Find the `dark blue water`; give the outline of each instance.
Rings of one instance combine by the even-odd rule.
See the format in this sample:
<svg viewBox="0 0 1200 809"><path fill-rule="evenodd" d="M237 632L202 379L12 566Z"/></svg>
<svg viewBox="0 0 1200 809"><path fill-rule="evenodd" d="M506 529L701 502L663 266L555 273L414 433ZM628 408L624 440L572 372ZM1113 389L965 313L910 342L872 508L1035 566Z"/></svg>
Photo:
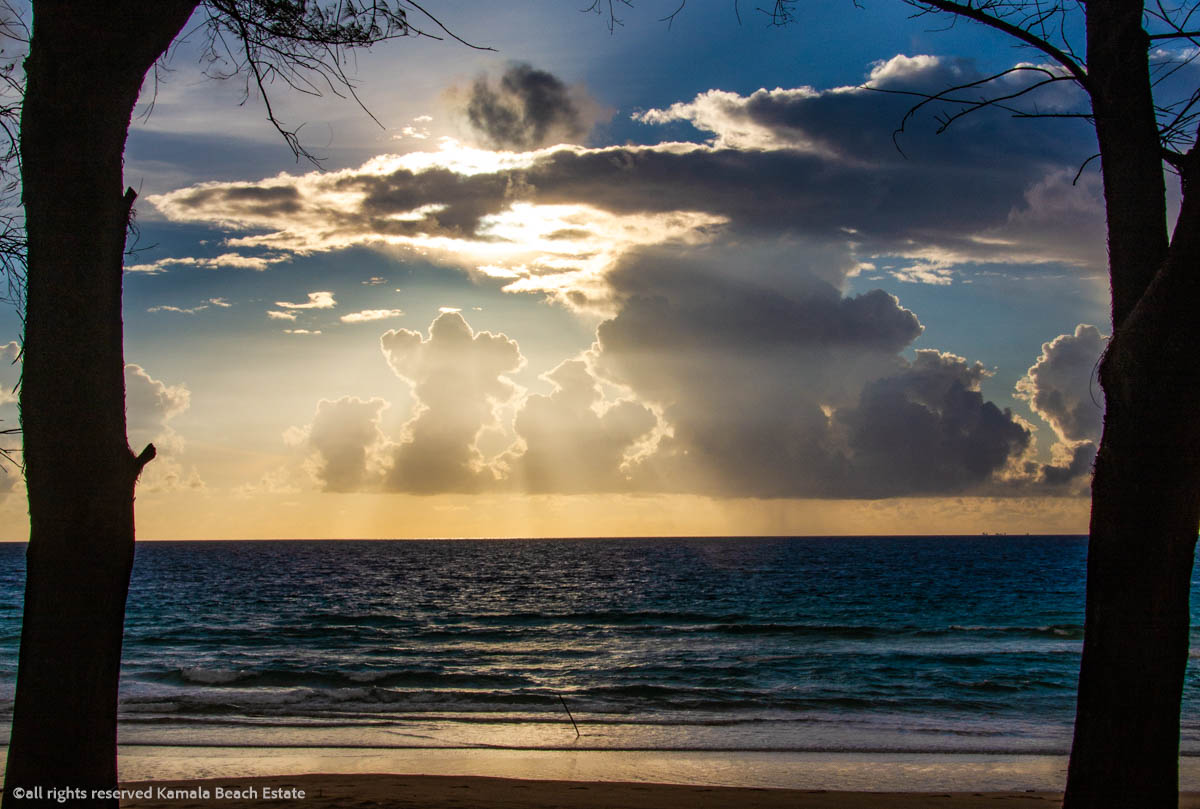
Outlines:
<svg viewBox="0 0 1200 809"><path fill-rule="evenodd" d="M1085 540L1073 537L910 538L140 543L128 606L122 693L122 741L135 743L284 744L833 750L1065 751L1068 747L1081 642ZM4 545L0 551L0 709L8 710L15 675L24 546ZM1192 668L1185 697L1184 751L1200 753L1200 688ZM564 702L579 725L579 738L564 711Z"/></svg>

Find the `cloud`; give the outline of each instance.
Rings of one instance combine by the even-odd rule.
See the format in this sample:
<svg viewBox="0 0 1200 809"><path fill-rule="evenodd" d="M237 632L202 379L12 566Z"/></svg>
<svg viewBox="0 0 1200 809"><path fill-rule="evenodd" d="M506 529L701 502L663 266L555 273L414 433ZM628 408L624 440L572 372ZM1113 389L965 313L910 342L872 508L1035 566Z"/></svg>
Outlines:
<svg viewBox="0 0 1200 809"><path fill-rule="evenodd" d="M938 286L945 286L953 283L953 271L946 267L940 267L928 262L920 262L904 267L888 270L887 274L899 281L906 283L923 284Z"/></svg>
<svg viewBox="0 0 1200 809"><path fill-rule="evenodd" d="M475 81L466 100L465 112L470 125L495 147L524 149L540 147L557 138L570 141L586 133L580 112L566 86L552 74L523 63L510 65L495 86L484 76Z"/></svg>
<svg viewBox="0 0 1200 809"><path fill-rule="evenodd" d="M289 261L291 257L287 255L248 256L234 253L226 253L219 256L207 258L187 257L165 258L149 263L126 266L124 271L152 274L162 273L173 267L193 267L203 269L229 268L262 271L274 264Z"/></svg>
<svg viewBox="0 0 1200 809"><path fill-rule="evenodd" d="M379 341L391 370L411 384L416 407L395 450L385 484L389 490L422 493L473 491L493 485L496 476L487 466L477 443L481 431L498 426L498 408L519 394L517 387L504 375L519 370L525 362L517 343L504 335L473 331L460 313L442 313L432 322L427 338L419 332L404 329L387 331Z"/></svg>
<svg viewBox="0 0 1200 809"><path fill-rule="evenodd" d="M984 400L978 385L987 372L980 363L968 364L964 358L934 350L917 350L915 360L900 372L871 382L865 387L856 406L837 412L834 430L845 430L847 468L842 484L859 496L880 497L903 495L944 494L972 489L988 482L1025 451L1032 439L1029 430L1009 411Z"/></svg>
<svg viewBox="0 0 1200 809"><path fill-rule="evenodd" d="M1034 413L1048 423L1058 439L1052 450L1052 463L1042 467L1041 473L1048 482L1067 482L1090 471L1101 434L1104 409L1104 396L1096 378L1097 365L1109 339L1095 327L1079 323L1072 334L1063 334L1042 345L1042 351L1036 362L1016 385L1016 396L1027 401Z"/></svg>
<svg viewBox="0 0 1200 809"><path fill-rule="evenodd" d="M268 310L267 313L268 318L279 320L293 321L297 319L297 313L274 310Z"/></svg>
<svg viewBox="0 0 1200 809"><path fill-rule="evenodd" d="M1097 173L1078 174L1077 170L1067 168L1051 172L1026 190L1021 201L1011 210L1005 222L975 237L982 244L992 241L1000 246L1037 254L1047 261L1057 261L1094 270L1098 273L1107 267L1107 236L1101 176Z"/></svg>
<svg viewBox="0 0 1200 809"><path fill-rule="evenodd" d="M565 361L542 377L555 387L550 395L533 394L527 397L515 417L514 427L520 441L499 460L512 486L521 491L533 493L582 493L631 489L631 481L626 468L640 438L645 438L657 425L657 417L650 408L629 399L606 402L596 379L582 359Z"/></svg>
<svg viewBox="0 0 1200 809"><path fill-rule="evenodd" d="M146 370L137 364L129 363L125 367L127 426L132 439L135 433L161 433L169 421L187 410L190 405L190 392L186 385L171 386L150 376Z"/></svg>
<svg viewBox="0 0 1200 809"><path fill-rule="evenodd" d="M190 308L183 308L170 305L163 305L151 307L146 310L148 313L163 312L171 312L191 315L209 308L207 304L202 304L198 306Z"/></svg>
<svg viewBox="0 0 1200 809"><path fill-rule="evenodd" d="M340 317L341 321L347 323L356 323L371 322L399 317L404 315L403 311L399 309L374 309L372 310L364 310L357 312L347 314Z"/></svg>
<svg viewBox="0 0 1200 809"><path fill-rule="evenodd" d="M878 90L931 91L982 77L969 61L926 56L898 56L874 66L865 87L765 89L746 95L717 90L637 117L648 126L684 121L694 126L702 143L670 142L590 148L565 144L519 152L472 149L444 138L436 150L378 157L358 168L296 176L284 174L255 183L206 183L151 198L170 220L207 222L246 231L230 245L298 254L359 246L415 252L506 282L505 290L550 295L569 306L578 295L594 304L610 297L606 276L631 253L655 246L735 245L786 239L796 251L844 253L847 269L865 262L889 266L906 282L946 284L962 263L1054 263L1086 272L1099 272L1104 258L1092 235L1104 227L1094 177L1071 186L1076 168L1091 148L1088 129L1072 120L1040 121L1035 127L992 109L967 116L940 137L926 119L909 121L899 153L891 137L912 99ZM1053 87L1037 96L1045 110L1069 109L1075 98ZM1030 77L998 80L997 91L1012 90Z"/></svg>
<svg viewBox="0 0 1200 809"><path fill-rule="evenodd" d="M230 308L233 304L229 303L224 297L217 297L208 299L208 303L219 308Z"/></svg>
<svg viewBox="0 0 1200 809"><path fill-rule="evenodd" d="M20 375L20 346L15 340L0 345L0 430L14 429L18 427L18 415L15 407L7 408L6 405L16 405L18 401L16 386ZM0 435L0 449L6 450L8 454L0 458L0 496L4 496L16 490L22 482L22 478L19 467L21 441L18 435Z"/></svg>
<svg viewBox="0 0 1200 809"><path fill-rule="evenodd" d="M1061 441L1098 440L1101 431L1104 408L1103 392L1096 379L1097 365L1109 339L1095 327L1079 323L1072 334L1063 334L1042 345L1042 351L1036 362L1016 385L1017 395L1030 403L1031 409L1048 423Z"/></svg>
<svg viewBox="0 0 1200 809"><path fill-rule="evenodd" d="M625 386L638 401L659 408L665 428L656 448L629 465L634 487L646 491L674 491L723 496L782 497L880 497L968 492L986 489L1025 453L1031 436L1014 414L984 400L978 388L985 369L953 355L919 350L911 363L899 355L923 330L918 320L893 297L878 290L847 298L814 274L794 269L810 281L784 294L768 286L729 278L721 268L648 256L616 271L609 277L620 296L620 313L600 325L592 362L603 379Z"/></svg>
<svg viewBox="0 0 1200 809"><path fill-rule="evenodd" d="M321 330L295 329L283 329L284 333L290 334L307 335L317 335L322 333Z"/></svg>
<svg viewBox="0 0 1200 809"><path fill-rule="evenodd" d="M158 452L156 459L146 467L139 483L139 492L154 492L186 488L197 489L205 486L194 466L185 470L179 459L185 448L185 440L173 427L170 422L190 408L191 392L185 384L171 385L154 378L140 365L130 363L125 366L125 385L126 413L128 440L136 453L146 444L154 443Z"/></svg>
<svg viewBox="0 0 1200 809"><path fill-rule="evenodd" d="M16 341L11 341L0 346L0 406L17 402L16 384L20 374L18 359L21 351L20 346Z"/></svg>
<svg viewBox="0 0 1200 809"><path fill-rule="evenodd" d="M152 198L171 220L208 222L238 230L231 247L303 254L362 245L462 266L511 292L535 293L603 318L592 350L547 374L553 392L526 396L507 378L524 363L515 340L473 330L459 312L443 310L426 334L401 328L382 335L388 365L412 386L415 408L402 434L382 439L370 408L341 413L359 427L345 432L361 475L334 475L342 485L421 493L488 490L682 492L734 497L879 497L991 492L1051 482L1052 472L1026 468L1033 442L1030 426L980 392L986 369L960 356L927 349L907 354L923 328L914 313L881 289L846 295L846 279L868 269L908 283L955 284L964 263L1053 263L1090 273L1104 261L1091 239L1054 233L1091 233L1104 224L1092 175L1070 184L1090 137L1075 121L1032 126L991 110L970 116L937 138L926 120L909 122L898 153L890 138L912 100L878 90L927 91L981 77L970 61L902 55L871 66L866 87L764 89L746 95L715 90L638 117L647 126L691 124L697 142L591 148L566 144L542 149L517 94L505 100L503 83L482 83L480 121L504 137L522 138L521 152L472 149L445 138L431 151L381 157L339 172L281 175L255 183L206 183ZM1052 468L1068 470L1083 464L1073 445L1053 452ZM1049 110L1067 110L1074 99L1055 90L1038 100ZM310 292L309 303L280 303L272 318L319 306ZM342 316L344 322L367 321L375 309Z"/></svg>
<svg viewBox="0 0 1200 809"><path fill-rule="evenodd" d="M320 309L326 309L335 307L336 303L332 292L326 291L309 292L307 296L309 300L305 303L295 303L280 301L276 301L275 305L284 309L293 310Z"/></svg>
<svg viewBox="0 0 1200 809"><path fill-rule="evenodd" d="M698 94L693 100L635 114L634 120L656 125L682 121L711 136L709 143L716 148L749 151L791 150L826 157L832 161L877 168L896 163L905 156L919 164L937 163L946 166L965 163L971 169L978 169L987 151L1006 135L1013 141L1002 146L1006 153L1036 157L1052 138L1011 120L1007 112L997 116L986 112L966 116L954 125L968 137L943 136L930 137L920 118L906 121L905 115L916 101L915 94L940 92L958 84L986 79L970 60L924 55L900 55L874 63L863 85L817 90L811 87L760 89L746 96L715 89ZM990 95L1006 95L1046 77L1037 65L1022 65L1021 72L974 87L968 95L970 101ZM1078 107L1084 99L1081 92L1051 87L1036 91L1030 98L1044 112L1064 112ZM957 111L961 105L933 106L928 112ZM907 125L894 142L893 134L903 121ZM1049 153L1062 154L1061 145Z"/></svg>
<svg viewBox="0 0 1200 809"><path fill-rule="evenodd" d="M683 493L723 497L793 498L798 497L874 498L958 494L1028 494L1059 480L1082 461L1064 456L1044 468L1030 465L1032 429L1012 412L984 399L980 387L989 371L954 354L921 348L910 362L900 354L921 332L921 324L893 297L878 290L847 298L817 276L785 295L753 281L734 281L698 260L671 262L661 256L648 256L613 273L620 313L600 324L595 344L585 356L564 362L542 377L554 387L549 394L525 394L507 378L525 363L517 343L506 336L474 331L459 312L443 312L425 334L405 329L387 331L380 344L391 369L412 386L413 414L395 439L380 432L383 399L323 401L312 424L294 432L290 440L313 451L310 469L324 488L331 491L588 493L592 492ZM506 451L489 458L480 446L506 434L514 437Z"/></svg>
<svg viewBox="0 0 1200 809"><path fill-rule="evenodd" d="M378 397L367 400L346 396L334 401L323 399L318 402L313 422L302 428L291 428L285 435L285 442L310 450L309 469L324 491L345 492L374 489L380 485L387 461L386 453L389 443L380 430L380 418L388 403Z"/></svg>

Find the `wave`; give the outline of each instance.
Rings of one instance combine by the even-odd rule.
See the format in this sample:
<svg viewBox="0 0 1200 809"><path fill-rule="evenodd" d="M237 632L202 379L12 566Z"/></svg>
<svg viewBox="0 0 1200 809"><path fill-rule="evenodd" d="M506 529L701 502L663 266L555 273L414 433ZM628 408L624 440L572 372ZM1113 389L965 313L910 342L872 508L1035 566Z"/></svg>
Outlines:
<svg viewBox="0 0 1200 809"><path fill-rule="evenodd" d="M644 612L583 612L554 614L530 613L507 615L444 616L435 623L420 624L409 619L380 616L324 615L323 620L310 625L241 628L217 627L207 631L195 627L141 633L133 626L126 641L132 650L175 646L204 648L235 640L237 645L250 648L269 648L294 639L320 645L340 645L349 637L376 635L413 643L459 641L507 643L529 641L529 629L538 628L545 638L577 637L579 632L615 630L635 638L640 633L687 637L697 635L778 637L821 640L929 639L963 637L1081 640L1084 628L1079 624L1021 625L961 625L935 626L831 623L796 621L753 620L741 615L712 615L701 613Z"/></svg>
<svg viewBox="0 0 1200 809"><path fill-rule="evenodd" d="M366 684L381 687L398 687L432 689L443 689L454 686L483 689L521 688L533 685L532 681L519 674L469 673L447 672L432 668L401 671L362 670L229 669L221 668L185 667L163 671L145 670L129 672L139 680L179 685L223 686L275 688L306 687L329 689L352 688Z"/></svg>

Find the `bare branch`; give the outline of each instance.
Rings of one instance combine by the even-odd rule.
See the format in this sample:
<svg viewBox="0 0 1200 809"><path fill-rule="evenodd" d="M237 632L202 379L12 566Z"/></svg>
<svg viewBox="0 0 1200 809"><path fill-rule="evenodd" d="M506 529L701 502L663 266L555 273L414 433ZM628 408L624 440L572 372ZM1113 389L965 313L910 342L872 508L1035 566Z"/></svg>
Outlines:
<svg viewBox="0 0 1200 809"><path fill-rule="evenodd" d="M1023 27L988 13L979 6L947 0L905 0L915 7L946 12L975 21L1000 31L1049 56L1069 71L1072 77L1090 94L1088 75L1081 63L1053 44Z"/></svg>
<svg viewBox="0 0 1200 809"><path fill-rule="evenodd" d="M400 37L449 38L474 49L489 50L463 40L415 0L379 0L304 2L293 0L203 0L208 14L204 24L209 77L225 79L241 76L245 82L244 99L248 99L252 88L262 97L268 119L284 139L298 161L303 158L319 167L320 161L303 146L298 135L300 127L290 128L278 118L268 88L277 81L300 93L319 96L327 93L353 99L368 116L379 123L359 98L346 68L351 51ZM432 28L425 30L412 22L414 17L426 20ZM233 47L225 36L238 39Z"/></svg>
<svg viewBox="0 0 1200 809"><path fill-rule="evenodd" d="M614 33L617 26L623 25L623 21L616 15L616 4L619 3L632 8L632 0L595 0L588 6L580 11L587 13L606 14L609 23L607 23L610 34Z"/></svg>
<svg viewBox="0 0 1200 809"><path fill-rule="evenodd" d="M1101 157L1101 153L1095 153L1087 158L1080 166L1075 176L1072 181L1073 186L1077 184L1087 166L1093 161Z"/></svg>
<svg viewBox="0 0 1200 809"><path fill-rule="evenodd" d="M940 124L936 131L939 135L960 118L988 107L996 107L1008 111L1016 117L1091 117L1083 113L1051 113L1029 112L1011 107L1004 103L1027 95L1044 86L1063 81L1074 81L1073 77L1057 73L1044 67L1028 65L1019 65L977 80L949 87L935 93L874 87L866 84L862 88L875 92L913 97L921 99L906 112L897 128L893 133L893 143L903 155L897 137L904 132L908 123L921 109L930 104L942 103L959 105L963 108L951 114L941 114L934 117ZM1004 77L1023 73L1036 73L1047 77L1026 85L1015 91L998 95L975 98L958 97L960 93L987 85Z"/></svg>

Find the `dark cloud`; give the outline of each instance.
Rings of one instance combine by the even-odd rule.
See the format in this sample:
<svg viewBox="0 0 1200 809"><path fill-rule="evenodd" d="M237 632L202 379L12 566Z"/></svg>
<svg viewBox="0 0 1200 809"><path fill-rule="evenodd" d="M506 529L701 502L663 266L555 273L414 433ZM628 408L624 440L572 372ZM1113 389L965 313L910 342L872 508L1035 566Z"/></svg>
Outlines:
<svg viewBox="0 0 1200 809"><path fill-rule="evenodd" d="M237 183L220 189L219 194L222 200L228 204L256 216L271 216L293 214L300 210L301 204L300 194L294 187L284 186L274 186L266 187ZM195 194L181 201L185 207L203 207L212 198L206 189L199 189Z"/></svg>
<svg viewBox="0 0 1200 809"><path fill-rule="evenodd" d="M268 217L265 199L245 199L245 184L206 185L155 198L169 217L239 222L280 232L248 241L284 249L328 249L387 236L446 235L482 241L497 238L481 230L482 218L505 211L512 203L584 204L618 215L703 213L729 220L722 240L791 237L821 249L837 245L867 259L876 256L906 256L918 261L1055 261L1094 269L1102 266L1103 207L1090 174L1077 186L1070 182L1079 163L1090 152L1092 135L1076 121L1039 121L1035 126L997 110L986 110L965 118L940 136L926 117L910 122L898 152L890 137L913 99L877 90L935 90L980 76L969 63L922 57L898 57L876 67L871 83L875 90L856 88L759 91L748 96L710 90L690 102L642 115L647 123L687 120L712 136L710 145L617 146L600 149L564 147L486 169L460 173L449 163L410 163L392 170L347 171L323 180L296 178L303 215ZM540 133L540 124L525 124L524 100L517 115L494 114L498 130ZM538 71L526 68L509 73L513 87L531 86ZM1068 108L1070 99L1038 98L1049 109ZM485 84L482 98L501 97L505 82L496 87ZM274 177L269 188L277 206L285 201ZM530 110L564 109L545 99ZM309 223L322 234L314 239L296 221ZM361 202L348 202L347 192L360 192ZM558 120L546 111L536 121Z"/></svg>
<svg viewBox="0 0 1200 809"><path fill-rule="evenodd" d="M573 100L567 87L554 75L522 63L510 66L500 79L498 87L481 77L474 82L466 106L466 114L471 125L495 146L503 148L529 149L547 144L552 137L576 138L584 133L580 112Z"/></svg>
<svg viewBox="0 0 1200 809"><path fill-rule="evenodd" d="M917 350L914 362L902 371L867 384L856 406L837 412L834 430L845 430L846 452L845 484L848 494L870 497L943 494L969 490L987 482L1030 445L1031 434L1010 412L984 400L978 388L985 372L981 364L969 365L963 358L930 350Z"/></svg>
<svg viewBox="0 0 1200 809"><path fill-rule="evenodd" d="M359 213L367 219L363 223L370 231L388 235L415 235L419 233L434 235L471 236L475 234L484 215L500 213L512 200L512 178L506 173L483 173L465 176L446 169L435 168L419 172L400 170L385 176L350 176L338 182L337 187L339 191L357 191L364 194ZM391 218L394 214L415 210L429 205L440 206L417 219L402 222Z"/></svg>
<svg viewBox="0 0 1200 809"><path fill-rule="evenodd" d="M685 119L729 145L747 147L758 136L852 163L880 164L897 157L928 166L949 167L956 164L995 165L994 147L1001 142L1006 156L1040 163L1048 157L1071 161L1088 129L1077 122L1062 121L1059 126L1030 126L1004 110L983 110L961 117L941 135L936 134L943 117L965 109L963 104L929 104L910 117L906 115L922 96L987 78L970 59L903 55L876 63L865 85L824 91L802 90L760 90L744 97L712 90L689 102L643 116L651 120ZM1046 77L1032 64L1026 70L972 88L956 96L971 100L1011 94ZM1044 87L1028 97L1028 103L1045 113L1080 109L1086 99L1079 90L1062 86Z"/></svg>
<svg viewBox="0 0 1200 809"><path fill-rule="evenodd" d="M1085 483L1089 482L1093 464L1099 445L1094 441L1082 441L1062 448L1066 450L1054 463L1041 465L1038 469L1041 481L1051 487L1068 488L1079 483L1086 476ZM1087 494L1087 486L1077 489L1076 494Z"/></svg>
<svg viewBox="0 0 1200 809"><path fill-rule="evenodd" d="M849 298L814 276L805 290L786 296L749 282L736 282L698 260L671 262L660 256L645 256L612 274L621 311L600 325L588 358L565 361L544 377L555 390L517 400L519 390L505 377L524 363L517 343L502 335L473 331L459 313L441 314L426 335L405 329L386 332L380 342L392 370L413 385L415 412L394 444L378 431L383 400L322 402L301 441L315 451L315 477L330 491L382 489L414 493L513 491L529 493L676 492L725 497L813 497L870 498L956 494L1022 494L1065 489L1091 462L1087 446L1076 444L1049 466L1030 462L1032 435L1026 423L983 397L979 386L988 373L981 364L934 350L918 350L911 362L900 354L921 332L920 322L893 297L877 290ZM516 405L511 427L516 440L507 451L488 459L478 447L481 433L510 426L499 418L504 405ZM602 382L628 391L616 400L605 395Z"/></svg>
<svg viewBox="0 0 1200 809"><path fill-rule="evenodd" d="M730 279L718 269L657 259L620 268L609 277L621 300L620 314L599 326L595 366L609 380L627 386L639 399L659 405L670 433L632 470L635 486L653 490L691 491L724 496L788 497L803 496L866 497L962 492L986 484L1027 447L1030 434L1005 410L985 401L977 388L984 368L935 351L921 351L911 364L898 355L922 332L918 319L892 296L878 290L847 298L815 277L805 290L789 295Z"/></svg>
<svg viewBox="0 0 1200 809"><path fill-rule="evenodd" d="M555 390L518 401L519 391L504 377L521 366L520 348L504 335L476 334L457 313L437 319L426 336L406 329L385 333L382 347L394 371L412 384L417 410L387 454L385 488L397 491L664 491L751 497L880 497L961 493L1027 493L1077 478L1091 461L1077 394L1054 374L1050 357L1030 371L1029 398L1062 438L1050 465L1035 463L1029 425L981 394L982 365L930 349L904 356L923 329L915 314L880 289L846 297L842 283L863 261L882 256L946 266L965 261L1054 261L1088 268L1104 262L1094 231L1104 223L1095 182L1070 183L1077 160L1087 156L1090 136L1076 122L1031 126L999 111L984 111L936 137L926 119L909 125L899 153L890 138L913 99L879 90L932 91L979 77L969 62L899 56L875 67L870 89L764 90L745 96L715 91L642 117L649 124L686 120L711 137L708 143L586 149L572 145L520 155L493 155L457 149L385 159L361 170L269 180L295 188L300 213L271 220L266 208L289 200L246 197L243 185L197 187L157 199L169 216L245 223L268 232L244 242L307 251L423 235L451 237L497 249L505 239L596 239L599 220L619 219L605 235L638 231L596 269L571 275L581 255L550 246L544 268L522 257L497 268L497 276L532 281L513 288L551 294L606 313L588 358L565 362L547 376ZM522 65L495 84L477 82L468 104L473 121L497 144L532 149L574 119L565 89L554 78ZM478 449L481 432L504 429L505 404L515 410L512 448L491 460ZM540 219L535 205L589 206L571 217ZM1068 109L1071 97L1046 95L1045 109ZM532 277L568 265L557 286ZM623 388L624 399L605 398L596 380ZM351 434L361 449L373 433Z"/></svg>
<svg viewBox="0 0 1200 809"><path fill-rule="evenodd" d="M848 298L811 275L808 287L787 295L730 278L718 269L657 259L624 267L610 277L622 297L619 315L599 325L595 367L609 380L626 386L640 399L660 406L667 429L656 450L633 467L634 486L651 490L686 491L721 496L786 497L880 497L971 492L987 488L1026 453L1032 439L1028 430L1011 412L983 399L979 388L985 369L953 355L922 349L911 363L899 355L922 331L917 318L893 297L879 290Z"/></svg>

